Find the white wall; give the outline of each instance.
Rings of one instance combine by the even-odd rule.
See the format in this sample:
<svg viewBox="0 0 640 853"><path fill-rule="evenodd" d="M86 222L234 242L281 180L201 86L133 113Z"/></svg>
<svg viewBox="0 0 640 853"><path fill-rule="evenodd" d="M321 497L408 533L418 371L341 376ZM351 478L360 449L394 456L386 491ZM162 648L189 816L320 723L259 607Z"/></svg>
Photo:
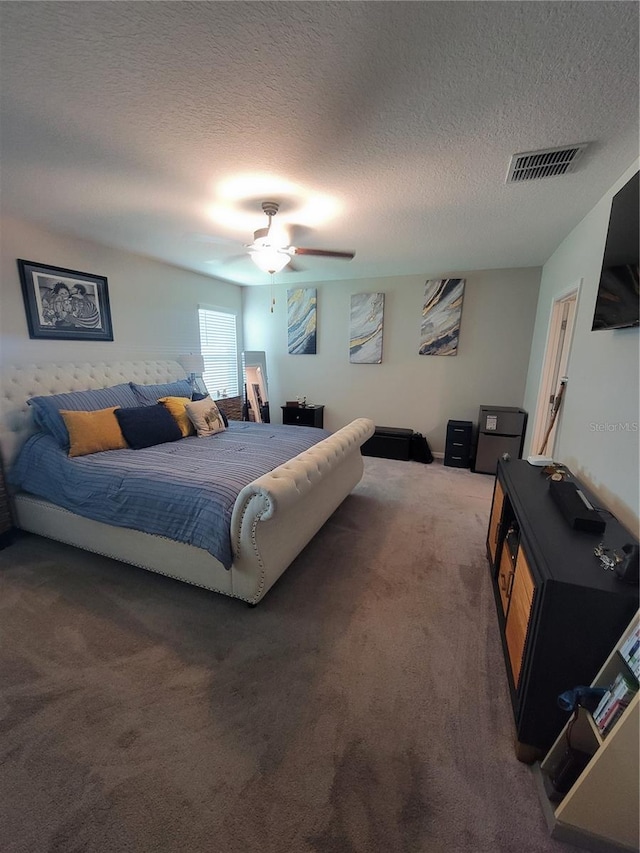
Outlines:
<svg viewBox="0 0 640 853"><path fill-rule="evenodd" d="M406 427L425 433L433 450L443 452L447 420L456 418L476 421L480 404L522 405L540 278L540 268L449 273L466 279L458 354L454 357L418 356L421 315L426 275L323 283L316 284L318 295L317 355L288 355L286 293L289 283L284 272L273 289L276 300L274 314L270 313L270 286L243 289L245 343L249 349L266 351L272 421L281 422L280 405L305 394L309 402L325 404L325 427L334 430L358 416L369 416L379 425ZM385 292L385 313L382 363L375 366L348 363L350 295L363 292Z"/></svg>
<svg viewBox="0 0 640 853"><path fill-rule="evenodd" d="M565 464L590 487L619 520L637 533L639 510L639 432L639 331L634 329L591 332L591 328L608 225L612 197L639 168L636 161L585 218L566 238L544 266L525 394L525 406L533 416L537 399L552 303L554 298L578 281L582 282L568 372L569 378L560 416L554 459ZM628 424L628 430L618 428L617 424Z"/></svg>
<svg viewBox="0 0 640 853"><path fill-rule="evenodd" d="M198 303L222 307L241 314L242 302L240 287L139 256L119 251L88 241L78 240L46 231L32 224L4 218L1 223L0 264L0 360L5 363L159 359L173 359L182 354L199 351ZM114 335L114 342L35 340L29 338L17 264L17 258L107 276Z"/></svg>

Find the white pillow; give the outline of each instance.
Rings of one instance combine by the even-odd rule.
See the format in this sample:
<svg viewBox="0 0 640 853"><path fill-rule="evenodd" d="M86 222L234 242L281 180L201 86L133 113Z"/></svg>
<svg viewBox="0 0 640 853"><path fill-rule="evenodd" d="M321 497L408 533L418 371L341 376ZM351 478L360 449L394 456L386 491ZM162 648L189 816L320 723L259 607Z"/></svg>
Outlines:
<svg viewBox="0 0 640 853"><path fill-rule="evenodd" d="M199 437L213 435L223 431L226 429L223 419L217 406L210 397L206 397L205 399L187 403L185 407L188 417L193 424Z"/></svg>

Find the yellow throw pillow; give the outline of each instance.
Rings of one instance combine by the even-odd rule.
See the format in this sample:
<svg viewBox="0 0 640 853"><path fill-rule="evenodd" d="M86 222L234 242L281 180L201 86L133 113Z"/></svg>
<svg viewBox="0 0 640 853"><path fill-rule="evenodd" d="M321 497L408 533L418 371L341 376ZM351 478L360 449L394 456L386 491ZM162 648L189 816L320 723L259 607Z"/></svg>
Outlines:
<svg viewBox="0 0 640 853"><path fill-rule="evenodd" d="M61 410L60 414L63 418L69 434L70 444L69 456L73 457L111 450L124 449L128 447L114 413L120 406L93 411L73 411Z"/></svg>
<svg viewBox="0 0 640 853"><path fill-rule="evenodd" d="M167 408L176 421L183 437L195 434L195 429L188 416L186 410L186 405L191 402L187 397L163 397L157 401Z"/></svg>

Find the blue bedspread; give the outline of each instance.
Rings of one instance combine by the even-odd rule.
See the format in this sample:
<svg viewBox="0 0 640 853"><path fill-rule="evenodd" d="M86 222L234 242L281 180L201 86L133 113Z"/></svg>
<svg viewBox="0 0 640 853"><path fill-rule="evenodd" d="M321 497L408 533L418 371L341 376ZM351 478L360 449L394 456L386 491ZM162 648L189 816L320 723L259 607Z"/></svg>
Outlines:
<svg viewBox="0 0 640 853"><path fill-rule="evenodd" d="M313 428L230 421L228 430L210 437L190 437L140 450L114 450L70 459L51 435L39 433L27 440L12 468L10 479L19 489L37 495L80 515L113 525L145 531L207 550L227 568L231 566L230 522L235 499L244 486L331 434L327 431Z"/></svg>

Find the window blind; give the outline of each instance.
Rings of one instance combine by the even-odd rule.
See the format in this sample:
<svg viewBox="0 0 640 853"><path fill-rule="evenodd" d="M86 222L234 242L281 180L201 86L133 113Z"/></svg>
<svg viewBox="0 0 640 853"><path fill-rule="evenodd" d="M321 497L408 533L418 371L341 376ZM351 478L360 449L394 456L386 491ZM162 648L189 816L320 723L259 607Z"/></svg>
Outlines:
<svg viewBox="0 0 640 853"><path fill-rule="evenodd" d="M199 308L200 345L205 367L202 381L213 398L224 395L235 396L239 395L238 372L238 358L236 324L236 315L207 308Z"/></svg>

